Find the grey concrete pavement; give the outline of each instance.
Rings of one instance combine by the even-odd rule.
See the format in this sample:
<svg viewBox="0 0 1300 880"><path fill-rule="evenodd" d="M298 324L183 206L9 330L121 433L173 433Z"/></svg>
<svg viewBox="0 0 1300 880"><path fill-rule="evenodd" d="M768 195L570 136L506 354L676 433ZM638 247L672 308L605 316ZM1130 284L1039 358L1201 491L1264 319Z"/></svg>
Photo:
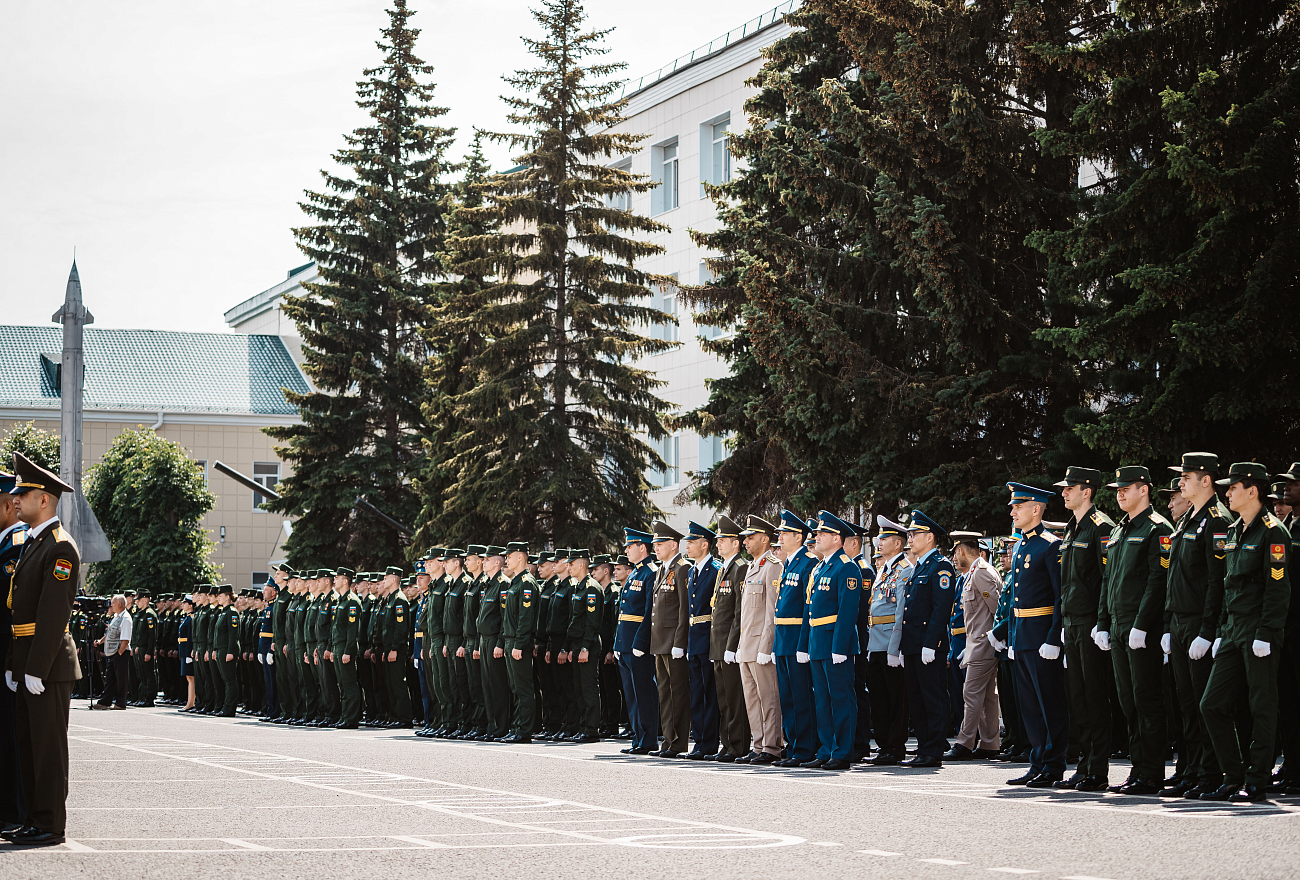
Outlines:
<svg viewBox="0 0 1300 880"><path fill-rule="evenodd" d="M1004 784L1024 766L970 762L932 770L867 768L839 774L622 757L620 741L581 746L541 743L519 746L422 740L406 732L315 730L180 715L164 709L92 714L77 706L71 720L72 785L67 845L45 851L0 846L0 877L279 878L513 878L817 878L877 876L939 880L1018 875L1034 878L1287 878L1300 873L1300 801L1241 806L1013 788ZM1128 772L1123 764L1111 772L1116 782Z"/></svg>

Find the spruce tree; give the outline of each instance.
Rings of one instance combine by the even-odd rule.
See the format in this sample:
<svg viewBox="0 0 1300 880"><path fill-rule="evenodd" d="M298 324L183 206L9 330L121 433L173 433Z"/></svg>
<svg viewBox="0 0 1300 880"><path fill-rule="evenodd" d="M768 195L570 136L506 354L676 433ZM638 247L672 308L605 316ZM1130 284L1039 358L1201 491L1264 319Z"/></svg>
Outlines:
<svg viewBox="0 0 1300 880"><path fill-rule="evenodd" d="M1106 86L1104 93L1077 109L1076 130L1056 133L1047 140L1056 153L1093 161L1098 171L1076 224L1044 232L1033 239L1052 259L1054 289L1077 316L1042 332L1080 364L1092 405L1076 431L1092 448L1120 463L1173 464L1187 449L1213 450L1225 462L1256 459L1277 467L1290 461L1300 441L1300 412L1293 392L1300 365L1294 316L1300 294L1300 7L1287 0L1200 3L1125 2L1111 27L1081 48L1048 55L1065 70L1085 69Z"/></svg>
<svg viewBox="0 0 1300 880"><path fill-rule="evenodd" d="M641 436L663 436L660 414L669 406L653 394L660 381L634 364L636 358L666 349L672 344L642 335L642 325L665 321L666 315L645 305L653 278L635 265L662 248L634 236L665 227L609 203L613 196L651 190L653 183L609 164L634 151L644 136L610 131L621 119L620 83L610 77L625 65L587 62L607 51L601 43L608 31L582 30L586 16L577 0L547 0L532 13L544 32L540 39L524 39L539 65L505 78L518 92L505 98L515 131L488 135L517 149L520 169L490 178L477 186L485 205L465 212L469 222L496 223L497 231L457 239L457 274L491 279L478 315L496 333L473 360L478 384L455 399L465 425L456 445L457 482L449 490L493 526L492 534L577 546L615 546L624 525L645 523L653 513L644 472L661 462ZM455 522L468 522L467 513L457 512Z"/></svg>
<svg viewBox="0 0 1300 880"><path fill-rule="evenodd" d="M401 559L405 539L394 528L353 504L358 495L408 527L415 523L420 507L412 484L421 458L424 345L419 331L436 299L436 280L443 271L448 187L443 178L452 169L443 158L454 131L434 124L447 110L433 104L432 68L414 54L418 30L410 27L406 0L395 0L379 47L385 59L358 83L358 105L370 115L368 124L345 136L346 146L333 157L344 173L321 172L327 186L321 192L309 191L301 208L319 224L294 229L300 248L317 263L321 277L297 296L286 296L283 307L302 332L305 369L315 388L307 394L288 394L303 416L301 425L267 429L267 433L284 443L276 451L295 468L277 487L283 497L269 505L272 510L299 517L285 547L294 566L332 565L346 561L356 568L378 566Z"/></svg>

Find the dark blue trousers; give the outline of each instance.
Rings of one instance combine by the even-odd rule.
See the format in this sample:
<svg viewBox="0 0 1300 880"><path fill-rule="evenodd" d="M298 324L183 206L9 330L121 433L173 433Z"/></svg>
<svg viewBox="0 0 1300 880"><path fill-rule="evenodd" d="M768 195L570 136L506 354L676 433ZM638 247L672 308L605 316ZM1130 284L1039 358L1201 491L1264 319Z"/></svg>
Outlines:
<svg viewBox="0 0 1300 880"><path fill-rule="evenodd" d="M906 685L906 698L913 730L917 739L917 756L923 758L941 758L950 747L944 735L945 712L944 708L947 674L947 668L942 658L938 657L929 664L922 663L921 654L904 654L904 677Z"/></svg>
<svg viewBox="0 0 1300 880"><path fill-rule="evenodd" d="M432 697L430 685L427 675L428 662L424 659L422 654L417 652L417 656L420 658L417 667L417 675L425 725L430 726L436 723L438 715L436 710L437 705ZM504 736L505 732L499 735Z"/></svg>
<svg viewBox="0 0 1300 880"><path fill-rule="evenodd" d="M654 675L654 656L648 653L638 658L630 652L622 652L618 661L619 670L628 711L628 719L633 732L631 748L658 750L658 726L659 716L658 693Z"/></svg>
<svg viewBox="0 0 1300 880"><path fill-rule="evenodd" d="M853 748L857 706L854 690L854 658L850 657L837 665L831 659L812 660L810 664L817 719L817 735L820 742L816 757L825 760L847 760Z"/></svg>
<svg viewBox="0 0 1300 880"><path fill-rule="evenodd" d="M262 666L264 693L264 708L266 717L271 718L277 717L280 713L280 706L274 665L268 665L263 661Z"/></svg>
<svg viewBox="0 0 1300 880"><path fill-rule="evenodd" d="M808 761L814 758L818 750L818 743L815 724L815 706L812 683L811 664L799 664L794 655L779 655L775 657L782 718L782 725L787 745L787 759Z"/></svg>
<svg viewBox="0 0 1300 880"><path fill-rule="evenodd" d="M719 748L717 688L712 663L707 655L692 655L688 658L692 739L694 743L694 750L708 754L715 754Z"/></svg>
<svg viewBox="0 0 1300 880"><path fill-rule="evenodd" d="M1045 660L1034 650L1017 650L1012 664L1016 677L1016 693L1022 719L1030 745L1030 772L1047 774L1059 778L1064 777L1069 730L1069 717L1065 686L1065 669L1060 659L1049 661Z"/></svg>

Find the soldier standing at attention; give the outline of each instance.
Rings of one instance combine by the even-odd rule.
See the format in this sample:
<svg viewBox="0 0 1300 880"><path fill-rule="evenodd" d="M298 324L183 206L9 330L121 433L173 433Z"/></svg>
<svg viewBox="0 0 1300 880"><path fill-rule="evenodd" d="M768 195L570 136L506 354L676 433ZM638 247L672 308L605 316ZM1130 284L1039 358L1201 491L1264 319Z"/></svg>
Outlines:
<svg viewBox="0 0 1300 880"><path fill-rule="evenodd" d="M151 590L139 589L135 601L136 620L133 629L132 650L138 688L135 704L140 707L154 707L158 691L158 683L156 662L159 635L158 614L151 606Z"/></svg>
<svg viewBox="0 0 1300 880"><path fill-rule="evenodd" d="M774 762L777 767L796 767L815 758L818 750L811 671L806 653L799 651L798 645L808 598L808 582L811 571L818 561L803 544L809 532L807 524L790 510L782 510L777 532L784 559L782 574L774 611L775 634L773 644L784 736L787 744L787 758Z"/></svg>
<svg viewBox="0 0 1300 880"><path fill-rule="evenodd" d="M213 621L211 649L224 696L220 714L224 717L235 717L239 694L236 667L236 659L240 651L238 636L239 630L239 616L233 605L233 587L229 584L220 584L216 595L218 611Z"/></svg>
<svg viewBox="0 0 1300 880"><path fill-rule="evenodd" d="M1227 477L1216 483L1228 487L1228 506L1238 517L1229 530L1225 545L1225 572L1223 606L1216 638L1210 648L1214 661L1200 706L1223 777L1221 786L1200 799L1254 802L1265 800L1274 758L1277 706L1278 643L1285 629L1291 589L1287 563L1292 539L1285 526L1262 506L1269 487L1269 476L1263 465L1252 462L1233 463ZM1243 695L1248 703L1252 723L1250 743L1240 741L1235 720L1237 706Z"/></svg>
<svg viewBox="0 0 1300 880"><path fill-rule="evenodd" d="M576 732L566 741L586 744L600 741L599 732L600 709L598 683L600 656L600 631L604 602L604 593L599 583L589 575L589 551L585 549L570 550L570 571L574 584L571 595L566 651L573 668L578 703L576 711Z"/></svg>
<svg viewBox="0 0 1300 880"><path fill-rule="evenodd" d="M21 795L15 720L15 696L9 689L0 690L0 832L14 832L25 826L26 814ZM0 592L8 596L10 583L25 542L28 526L18 518L18 498L9 494L16 484L16 477L12 474L0 472ZM12 614L9 602L0 601L0 658L7 658L12 636ZM84 636L79 640L74 633L74 645L84 643ZM75 618L78 612L73 612L69 618Z"/></svg>
<svg viewBox="0 0 1300 880"><path fill-rule="evenodd" d="M1284 759L1277 782L1269 789L1293 795L1300 794L1300 601L1290 601L1279 659L1279 709L1278 722L1280 743ZM1291 536L1291 546L1288 558L1288 577L1293 585L1300 579L1300 528L1297 524L1300 519L1300 461L1291 464L1286 473L1279 474L1275 477L1286 482L1281 494L1283 503L1291 507L1291 513L1283 522Z"/></svg>
<svg viewBox="0 0 1300 880"><path fill-rule="evenodd" d="M469 577L464 574L463 562L464 551L458 548L449 548L446 553L446 574L448 585L444 603L442 631L445 641L442 650L449 674L449 692L452 704L452 716L449 722L450 732L444 734L446 738L456 739L468 736L470 732L472 707L470 701L468 670L463 641L464 615L464 597L470 585Z"/></svg>
<svg viewBox="0 0 1300 880"><path fill-rule="evenodd" d="M717 698L720 749L716 761L730 763L749 754L751 738L737 654L741 631L739 609L747 566L740 559L740 527L730 517L719 515L715 540L721 563L713 594L709 654L713 669Z"/></svg>
<svg viewBox="0 0 1300 880"><path fill-rule="evenodd" d="M939 550L939 542L946 539L946 531L923 512L914 510L909 530L909 547L918 559L906 588L900 649L912 726L917 736L917 756L899 762L903 767L941 767L943 754L950 748L944 736L943 693L946 669L944 665L935 662L937 657L946 657L948 646L948 626L954 602L956 575L951 563Z"/></svg>
<svg viewBox="0 0 1300 880"><path fill-rule="evenodd" d="M452 701L449 689L449 673L447 660L442 651L445 641L443 630L443 618L449 579L446 573L446 548L431 548L425 561L425 570L430 574L430 583L419 628L423 631L423 649L426 655L426 676L436 707L436 721L429 722L430 737L440 737L452 731Z"/></svg>
<svg viewBox="0 0 1300 880"><path fill-rule="evenodd" d="M507 743L531 743L536 711L535 686L532 670L539 586L528 570L528 543L512 542L505 548L490 545L486 550L489 557L505 555L505 573L510 579L509 585L502 595L502 646L496 648L506 660L510 686L516 704L511 732L497 741Z"/></svg>
<svg viewBox="0 0 1300 880"><path fill-rule="evenodd" d="M709 528L690 521L686 538L686 556L692 561L687 576L687 609L690 616L687 645L687 659L690 686L691 720L695 744L693 750L682 757L691 760L715 760L719 745L717 691L710 654L713 603L719 566L710 553L710 544L715 535Z"/></svg>
<svg viewBox="0 0 1300 880"><path fill-rule="evenodd" d="M689 666L685 658L689 629L689 610L687 596L687 580L690 567L678 553L678 543L682 535L666 523L656 520L652 526L654 552L661 565L656 574L651 618L650 651L655 657L655 669L660 715L660 729L664 740L660 750L651 754L657 757L677 758L685 751L689 734L690 716Z"/></svg>
<svg viewBox="0 0 1300 880"><path fill-rule="evenodd" d="M752 560L745 568L742 590L736 613L739 636L735 651L748 721L746 728L752 737L751 749L747 755L737 758L736 763L764 765L778 761L784 747L779 689L773 653L777 593L783 578L783 569L779 551L774 548L775 526L751 514L741 535Z"/></svg>
<svg viewBox="0 0 1300 880"><path fill-rule="evenodd" d="M1097 629L1094 638L1101 649L1111 651L1120 703L1129 724L1132 771L1128 780L1109 789L1126 794L1156 795L1163 788L1165 755L1167 744L1163 694L1163 653L1157 649L1157 635L1163 628L1172 526L1151 508L1150 495L1153 484L1148 469L1142 466L1119 467L1110 488L1116 488L1119 506L1126 514L1112 531L1108 546L1105 584L1100 598Z"/></svg>
<svg viewBox="0 0 1300 880"><path fill-rule="evenodd" d="M481 597L487 578L483 575L482 556L477 554L472 555L467 551L462 560L468 583L462 598L463 612L462 640L464 648L464 660L468 684L469 732L465 739L481 740L486 730L486 712L484 700L484 685L481 677L480 638L477 622L481 604Z"/></svg>
<svg viewBox="0 0 1300 880"><path fill-rule="evenodd" d="M341 729L358 729L361 717L361 701L357 670L360 653L360 628L361 600L352 589L352 579L356 572L348 568L340 568L335 571L334 588L337 598L331 630L330 651L341 698L340 718L335 726Z"/></svg>
<svg viewBox="0 0 1300 880"><path fill-rule="evenodd" d="M870 597L868 660L868 682L872 695L872 718L878 753L870 762L876 766L895 765L905 758L905 743L907 735L906 685L901 652L902 626L906 590L913 568L904 550L906 528L878 514L880 561Z"/></svg>
<svg viewBox="0 0 1300 880"><path fill-rule="evenodd" d="M632 570L619 593L618 620L614 638L614 651L618 662L632 733L631 745L621 751L626 754L647 755L658 750L657 730L659 721L658 694L654 677L656 660L650 652L653 591L655 572L648 562L654 537L648 532L624 527L624 548Z"/></svg>
<svg viewBox="0 0 1300 880"><path fill-rule="evenodd" d="M274 612L274 600L276 596L276 587L273 579L269 578L263 588L263 606L258 615L258 628L257 655L261 665L265 703L263 715L265 721L280 715L279 694L275 675L274 634L272 621Z"/></svg>
<svg viewBox="0 0 1300 880"><path fill-rule="evenodd" d="M481 594L476 625L479 635L479 656L486 721L482 741L492 741L506 736L510 732L512 699L508 671L503 649L502 630L503 595L510 582L501 573L503 560L500 556L486 557L486 546L473 544L466 548L470 559L482 559L484 584Z"/></svg>
<svg viewBox="0 0 1300 880"><path fill-rule="evenodd" d="M1185 764L1183 779L1159 792L1162 796L1196 798L1219 787L1223 779L1199 707L1207 685L1213 660L1208 654L1216 635L1222 608L1226 541L1229 524L1219 513L1214 482L1219 472L1218 455L1192 452L1184 455L1180 464L1169 468L1180 473L1179 494L1190 510L1179 519L1171 540L1166 605L1168 628L1161 642L1172 669L1176 698L1181 710L1180 762Z"/></svg>
<svg viewBox="0 0 1300 880"><path fill-rule="evenodd" d="M410 603L400 586L402 568L395 566L389 566L385 568L384 585L390 594L389 601L384 610L382 636L385 655L384 669L387 695L391 719L385 727L407 729L412 728L412 710L410 694L405 681L406 664L409 658L410 643L407 637L410 623Z"/></svg>
<svg viewBox="0 0 1300 880"><path fill-rule="evenodd" d="M566 650L571 608L571 600L575 585L571 570L575 549L561 549L556 551L554 585L547 606L546 625L545 662L548 666L553 685L546 702L546 716L547 728L539 738L562 740L575 734L577 704L575 670ZM543 620L539 617L539 629Z"/></svg>
<svg viewBox="0 0 1300 880"><path fill-rule="evenodd" d="M620 720L624 717L620 676L614 649L614 639L618 613L619 589L620 584L614 582L615 561L607 554L598 554L592 561L591 574L602 590L602 608L600 630L600 655L598 659L598 673L600 704L599 736L618 739Z"/></svg>
<svg viewBox="0 0 1300 880"><path fill-rule="evenodd" d="M965 760L997 757L999 745L999 704L996 692L997 652L986 636L995 628L995 617L1003 586L1000 576L980 552L981 534L973 532L953 532L949 535L955 542L953 557L954 566L961 574L961 593L958 600L963 610L963 618L966 629L966 647L958 662L966 672L961 691L963 705L962 720L952 748L944 756L945 760Z"/></svg>

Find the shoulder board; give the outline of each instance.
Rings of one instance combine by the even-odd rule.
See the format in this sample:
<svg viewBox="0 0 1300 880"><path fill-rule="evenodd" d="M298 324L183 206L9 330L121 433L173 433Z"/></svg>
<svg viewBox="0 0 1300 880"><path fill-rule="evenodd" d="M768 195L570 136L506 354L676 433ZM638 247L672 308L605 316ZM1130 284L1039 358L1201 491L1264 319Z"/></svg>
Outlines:
<svg viewBox="0 0 1300 880"><path fill-rule="evenodd" d="M1263 515L1263 521L1266 527L1271 528L1275 528L1280 525L1279 521L1274 518L1269 512L1265 511Z"/></svg>
<svg viewBox="0 0 1300 880"><path fill-rule="evenodd" d="M1060 537L1051 531L1044 530L1041 536L1050 543L1056 542L1060 542Z"/></svg>
<svg viewBox="0 0 1300 880"><path fill-rule="evenodd" d="M16 530L10 535L12 545L16 546L25 543L27 536L26 530Z"/></svg>
<svg viewBox="0 0 1300 880"><path fill-rule="evenodd" d="M869 567L867 561L864 559L858 559L858 564L860 569L865 570Z"/></svg>
<svg viewBox="0 0 1300 880"><path fill-rule="evenodd" d="M840 561L847 564L853 562L846 554L842 553L840 555Z"/></svg>
<svg viewBox="0 0 1300 880"><path fill-rule="evenodd" d="M1108 519L1102 511L1094 509L1088 518L1096 525L1101 526L1108 523Z"/></svg>
<svg viewBox="0 0 1300 880"><path fill-rule="evenodd" d="M1150 514L1151 521L1158 523L1172 526L1167 519L1157 512L1153 511Z"/></svg>

